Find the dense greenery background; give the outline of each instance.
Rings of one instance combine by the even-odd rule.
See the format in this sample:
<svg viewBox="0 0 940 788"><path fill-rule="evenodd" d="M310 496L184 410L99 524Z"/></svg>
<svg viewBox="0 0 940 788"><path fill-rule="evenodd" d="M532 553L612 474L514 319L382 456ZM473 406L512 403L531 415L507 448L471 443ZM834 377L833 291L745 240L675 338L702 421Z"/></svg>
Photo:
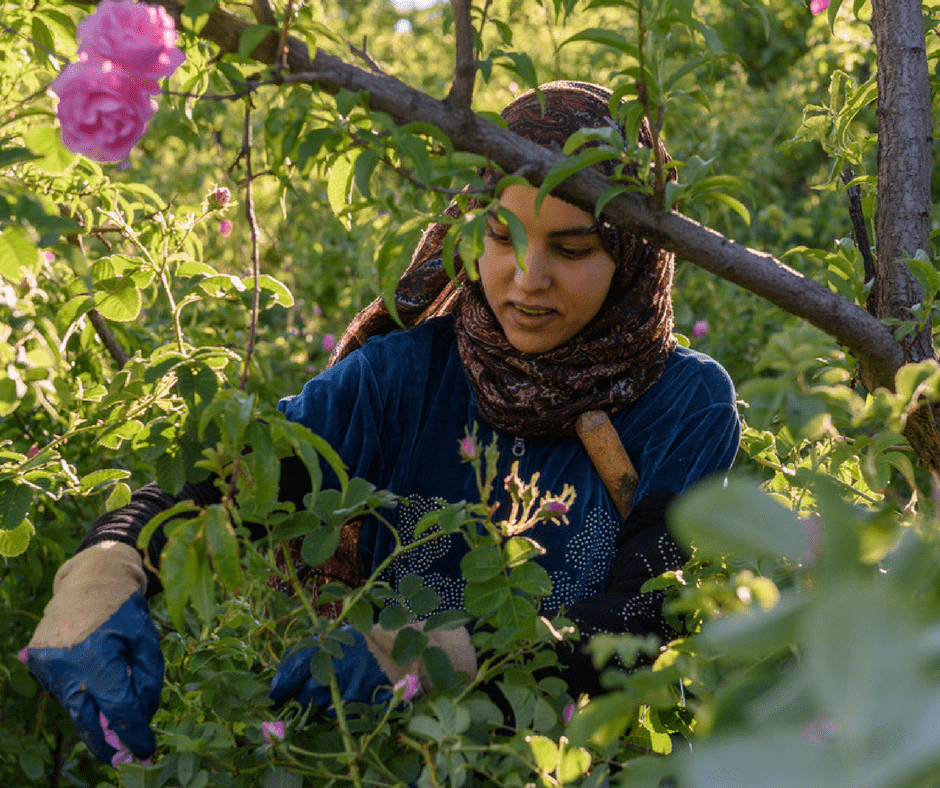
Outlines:
<svg viewBox="0 0 940 788"><path fill-rule="evenodd" d="M313 516L274 514L273 456L295 445L329 451L273 417L273 405L325 366L331 341L359 308L394 285L420 232L479 162L454 153L428 129L394 129L350 95L329 96L302 85L271 85L241 97L244 79L261 73L247 35L238 54L223 55L195 34L214 2L191 0L184 13L186 63L169 81L148 134L124 163L100 165L72 155L59 144L49 83L75 53L75 23L92 9L78 2L0 3L0 562L0 774L14 785L100 786L536 785L725 786L931 786L940 778L940 597L935 480L919 469L899 432L907 411L936 387L935 370L924 365L902 372L897 395L866 396L856 383L854 364L829 337L737 288L680 261L674 295L678 333L725 365L738 387L746 432L732 481L691 495L673 514L678 535L696 548L688 568L655 582L670 593L669 609L692 633L653 655L652 667L610 674L611 695L582 706L566 724L564 688L532 679L552 632L535 616L544 582L492 523L466 573L471 611L483 616L510 598L513 616L493 615L485 677L500 684L514 711L513 728L473 687L461 690L420 638L397 644L403 660L423 652L439 688L415 703L323 723L289 717L286 742L265 746L260 725L273 717L263 696L279 655L311 632L341 646L333 624L266 586L275 541L314 530L304 556L320 562L342 517L381 504L382 495L356 482L316 500ZM642 20L653 86L662 86L664 137L685 182L721 186L678 208L749 246L767 250L852 298L864 298L861 267L838 174L852 164L870 217L875 173L875 108L865 87L875 68L865 2L814 18L800 0L644 1ZM237 498L172 528L154 615L164 635L167 672L154 764L110 768L93 761L55 701L43 694L17 659L51 593L53 575L99 512L126 502L132 488L156 477L168 490L211 469L230 474L237 464ZM564 77L630 87L636 65L615 44L637 39L637 2L493 0L478 42L481 69L473 109L492 113L533 84ZM453 27L448 6L398 10L386 1L313 0L292 6L291 34L351 60L349 45L364 46L382 68L434 96L446 95L453 65ZM364 628L389 595L375 584L342 599L345 620ZM418 578L401 606L385 605L382 620L399 626L429 603ZM470 505L451 511L436 524L474 537L486 513ZM252 546L241 539L240 516L268 521L272 540ZM599 643L600 656L619 650L627 663L650 644L629 637ZM91 322L94 306L129 361L119 364ZM931 68L936 67L935 3L924 2ZM918 272L933 299L940 283L928 264ZM225 209L208 199L222 185L233 194ZM245 212L249 166L255 226ZM249 8L222 0L221 8L250 17ZM249 102L250 160L242 150Z"/></svg>

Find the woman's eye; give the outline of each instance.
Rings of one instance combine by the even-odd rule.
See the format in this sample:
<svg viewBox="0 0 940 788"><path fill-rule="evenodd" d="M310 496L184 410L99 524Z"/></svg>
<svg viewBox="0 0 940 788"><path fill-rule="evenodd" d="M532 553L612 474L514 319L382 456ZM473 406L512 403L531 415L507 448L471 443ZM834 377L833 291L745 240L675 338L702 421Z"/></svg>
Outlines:
<svg viewBox="0 0 940 788"><path fill-rule="evenodd" d="M568 259L579 259L588 256L593 250L592 248L580 247L572 247L560 246L556 248L560 255Z"/></svg>

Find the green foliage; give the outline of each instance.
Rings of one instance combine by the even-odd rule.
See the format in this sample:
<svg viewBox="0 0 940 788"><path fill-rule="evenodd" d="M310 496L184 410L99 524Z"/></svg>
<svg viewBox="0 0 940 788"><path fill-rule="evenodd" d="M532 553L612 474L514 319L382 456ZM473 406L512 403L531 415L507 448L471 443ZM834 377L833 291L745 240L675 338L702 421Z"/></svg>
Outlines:
<svg viewBox="0 0 940 788"><path fill-rule="evenodd" d="M677 331L725 364L738 386L745 426L738 477L690 493L670 515L692 558L684 568L651 581L682 635L666 645L629 635L595 638L592 651L611 693L595 700L570 698L558 679L537 678L569 624L538 614L550 586L526 529L578 491L539 492L536 479L508 481L517 505L501 523L483 503L454 502L424 516L415 544L458 533L473 548L461 566L482 669L468 684L409 622L426 617L424 632L466 624L464 612L435 613L436 594L413 575L392 590L374 577L356 591L325 585L318 601L337 603L338 619L318 617L304 592L290 598L268 587L276 544L303 535L302 557L315 566L334 554L343 520L397 504L389 494L346 476L333 449L271 409L326 365L328 341L370 299L389 296L425 225L466 185L479 190L481 160L454 150L439 130L418 124L397 126L358 95L279 83L237 98L260 69L249 54L269 29L229 0L189 0L182 15L187 62L170 81L149 132L124 164L99 166L60 144L47 85L76 52L75 30L87 7L64 0L4 4L0 60L0 312L0 773L13 785L156 786L446 785L509 786L792 785L925 786L940 775L936 633L940 619L935 483L918 466L900 433L916 406L940 398L940 366L930 361L902 369L895 394L860 389L853 360L823 334L679 260L675 295ZM528 86L560 77L606 82L627 102L623 120L630 135L646 115L666 140L680 178L662 185L662 201L750 246L768 250L860 305L869 293L840 193L842 168L851 163L870 219L875 188L874 58L862 2L830 4L828 16L813 17L798 0L592 2L496 0L473 9L479 75L474 108L493 113ZM18 659L51 593L54 573L98 513L126 504L132 488L154 479L171 492L211 472L234 480L219 505L164 519L169 537L162 561L163 592L152 602L167 664L155 762L111 769L94 761L57 703L40 691ZM343 709L329 722L285 709L286 741L267 745L260 726L273 718L266 692L279 657L306 638L318 638L325 657L312 667L325 681L344 646L341 621L365 631L374 617L399 634L392 654L402 664L420 658L435 686L414 702ZM454 29L448 6L398 11L389 3L327 1L293 6L290 34L346 58L350 42L368 41L368 56L412 85L442 98L450 85ZM655 193L654 157L641 149L627 162L618 138L572 140L600 144L551 172L545 190L601 156L621 158L640 174L622 178L598 205L624 189ZM277 457L300 454L316 482L305 512L277 505ZM897 337L935 325L939 282L929 249L906 261L926 295ZM224 54L196 35L216 5L251 22L232 53ZM484 215L477 210L454 224L445 247L472 264L480 250ZM476 447L473 464L484 503L496 488L494 447ZM252 129L254 225L246 212L245 123ZM320 458L336 470L341 489L321 490ZM932 88L939 78L937 36L927 36ZM269 538L251 544L244 522L265 522ZM226 208L209 199L219 185L234 193ZM923 8L931 34L940 22L933 2ZM510 717L480 688L497 687Z"/></svg>

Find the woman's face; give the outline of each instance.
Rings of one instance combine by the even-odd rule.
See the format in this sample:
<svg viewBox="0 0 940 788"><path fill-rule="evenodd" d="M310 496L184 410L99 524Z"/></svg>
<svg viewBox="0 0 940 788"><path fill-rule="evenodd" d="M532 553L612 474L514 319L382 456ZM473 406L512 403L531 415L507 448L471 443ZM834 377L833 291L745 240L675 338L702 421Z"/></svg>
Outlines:
<svg viewBox="0 0 940 788"><path fill-rule="evenodd" d="M504 190L500 203L519 219L525 230L528 242L524 270L518 266L507 225L494 216L487 216L488 229L478 266L484 294L508 340L517 350L528 353L542 353L563 345L590 322L604 304L616 267L615 262L602 246L594 218L589 213L552 196L545 197L538 218L535 211L536 188L513 184Z"/></svg>

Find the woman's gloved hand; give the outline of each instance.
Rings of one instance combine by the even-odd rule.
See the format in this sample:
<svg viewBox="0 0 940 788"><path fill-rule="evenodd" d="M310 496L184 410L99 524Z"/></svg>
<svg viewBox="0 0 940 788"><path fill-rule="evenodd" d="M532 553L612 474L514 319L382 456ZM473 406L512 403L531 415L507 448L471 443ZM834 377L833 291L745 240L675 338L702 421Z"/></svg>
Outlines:
<svg viewBox="0 0 940 788"><path fill-rule="evenodd" d="M340 695L344 701L385 703L391 698L393 687L406 678L417 685L408 691L409 696L431 690L432 683L420 658L401 666L391 658L392 647L399 630L386 630L376 624L365 636L346 624L341 629L350 644L344 645L342 658L331 657ZM319 647L313 646L289 654L283 659L276 672L269 695L277 707L293 698L304 706L314 703L318 708L328 709L331 700L329 686L320 685L310 674L310 660ZM426 634L428 646L441 648L450 659L455 670L464 672L471 677L475 676L477 668L476 657L467 629L460 627L454 630L435 630ZM423 621L412 627L423 631Z"/></svg>
<svg viewBox="0 0 940 788"><path fill-rule="evenodd" d="M151 620L144 592L147 583L140 554L131 546L116 542L103 542L85 549L63 564L55 576L54 593L28 646L28 666L35 677L69 712L83 741L98 758L110 763L118 750L108 742L100 721L102 713L121 742L139 759L149 758L155 750L155 737L148 724L158 706L163 680L164 665L157 632Z"/></svg>
<svg viewBox="0 0 940 788"><path fill-rule="evenodd" d="M341 628L346 640L352 642L343 646L343 658L331 657L336 675L340 694L346 702L386 702L391 696L390 680L370 650L366 638L351 626L346 625ZM277 708L292 698L305 707L312 703L318 708L326 710L331 702L330 686L321 684L312 677L310 669L311 658L320 649L317 645L289 653L281 662L273 679L269 695Z"/></svg>

